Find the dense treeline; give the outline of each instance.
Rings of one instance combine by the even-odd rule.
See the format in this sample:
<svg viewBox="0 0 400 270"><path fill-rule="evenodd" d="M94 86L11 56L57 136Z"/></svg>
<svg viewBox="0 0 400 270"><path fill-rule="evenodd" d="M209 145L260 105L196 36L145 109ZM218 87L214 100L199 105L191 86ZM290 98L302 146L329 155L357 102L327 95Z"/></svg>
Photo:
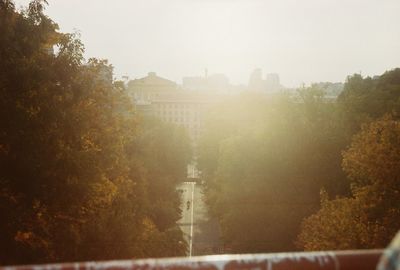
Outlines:
<svg viewBox="0 0 400 270"><path fill-rule="evenodd" d="M386 246L399 229L400 205L399 175L400 163L400 122L395 120L390 116L386 116L381 119L364 125L361 132L354 137L351 147L343 153L343 167L351 183L352 197L341 197L330 200L324 191L321 197L321 209L315 214L304 220L299 238L299 245L307 250L324 249L381 248Z"/></svg>
<svg viewBox="0 0 400 270"><path fill-rule="evenodd" d="M183 130L149 119L139 118L136 114L122 84L113 80L112 66L103 60L91 59L85 63L83 57L84 47L76 36L59 32L56 24L43 13L43 1L32 1L26 10L17 11L11 0L0 0L0 232L0 264L18 264L69 261L171 256L184 255L187 248L176 222L180 217L179 198L174 186L185 176L186 166L190 158L190 146L188 138Z"/></svg>
<svg viewBox="0 0 400 270"><path fill-rule="evenodd" d="M400 165L400 123L399 119L400 107L400 69L393 69L376 78L363 78L359 75L355 75L349 78L345 86L344 92L339 96L338 105L347 122L348 134L357 133L352 136L351 143L342 153L342 169L346 173L352 196L344 197L337 197L330 200L327 193L322 189L320 210L303 221L301 233L298 238L298 246L306 250L325 249L374 248L382 248L386 246L400 228L398 221L400 217L400 181L399 177Z"/></svg>
<svg viewBox="0 0 400 270"><path fill-rule="evenodd" d="M395 69L375 78L363 78L357 74L348 78L344 90L336 102L327 102L324 98L324 93L314 86L298 90L298 99L285 94L267 97L250 93L229 100L210 111L199 149L199 164L206 186L207 203L212 214L219 220L222 238L227 251L238 253L257 252L286 251L297 249L327 249L383 247L398 229L395 220L400 218L398 200L398 171L400 167L398 122L396 118L400 109L400 69ZM386 112L392 115L383 117ZM367 125L361 130L363 124ZM367 206L361 204L368 202Z"/></svg>

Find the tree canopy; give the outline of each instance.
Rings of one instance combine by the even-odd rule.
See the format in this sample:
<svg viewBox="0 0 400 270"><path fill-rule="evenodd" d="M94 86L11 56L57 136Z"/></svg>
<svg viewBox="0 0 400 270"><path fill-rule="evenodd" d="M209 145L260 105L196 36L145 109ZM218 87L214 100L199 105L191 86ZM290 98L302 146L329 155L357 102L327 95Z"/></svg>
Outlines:
<svg viewBox="0 0 400 270"><path fill-rule="evenodd" d="M334 193L346 193L347 188L344 184L344 176L341 171L339 158L341 138L334 130L333 104L324 103L311 91L303 93L304 103L294 103L287 95L268 99L261 95L246 94L220 105L211 111L199 149L199 165L206 184L206 197L210 210L219 220L224 243L231 253L286 251L295 249L294 242L302 219L312 213L319 206L319 189L324 186Z"/></svg>
<svg viewBox="0 0 400 270"><path fill-rule="evenodd" d="M58 25L44 14L45 1L33 0L25 10L17 11L12 1L0 0L0 222L0 264L18 264L84 260L171 256L183 255L187 249L182 234L175 221L179 219L179 196L175 189L175 184L183 179L190 156L190 149L187 137L181 129L138 117L122 84L113 80L113 67L105 60L91 59L87 61L83 58L84 48L77 35L58 32ZM165 157L156 156L159 149L165 150Z"/></svg>
<svg viewBox="0 0 400 270"><path fill-rule="evenodd" d="M384 248L398 231L398 219L400 214L399 195L400 143L400 123L389 116L385 116L369 124L365 124L360 132L354 136L351 146L343 154L343 168L351 183L352 197L341 197L329 200L326 193L321 196L321 210L304 220L299 238L299 245L306 250L366 248Z"/></svg>
<svg viewBox="0 0 400 270"><path fill-rule="evenodd" d="M400 69L393 69L373 78L364 78L358 74L348 77L343 90L336 102L327 102L318 85L299 89L296 100L284 93L274 96L267 96L248 93L227 101L210 110L204 133L199 149L199 165L206 184L206 199L211 213L219 220L223 241L229 252L243 253L252 252L289 251L297 248L311 250L328 249L373 248L385 246L398 228L394 222L399 216L397 204L398 173L397 149L399 145L397 137L398 102L400 95Z"/></svg>

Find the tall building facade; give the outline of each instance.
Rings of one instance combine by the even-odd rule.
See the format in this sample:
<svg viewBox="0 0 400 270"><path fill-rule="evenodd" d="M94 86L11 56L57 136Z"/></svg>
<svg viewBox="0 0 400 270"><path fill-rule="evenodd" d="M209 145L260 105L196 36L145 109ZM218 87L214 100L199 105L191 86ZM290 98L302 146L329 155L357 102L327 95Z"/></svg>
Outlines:
<svg viewBox="0 0 400 270"><path fill-rule="evenodd" d="M204 115L209 105L215 102L215 98L209 93L201 91L191 91L181 89L176 83L158 76L154 72L150 72L146 77L140 79L136 79L128 82L128 93L134 102L136 109L143 114L151 115L156 117L165 122L174 124L185 128L190 138L194 152L192 162L187 167L187 173L189 178L199 178L199 173L197 166L197 153L196 149L198 140L204 129Z"/></svg>
<svg viewBox="0 0 400 270"><path fill-rule="evenodd" d="M221 93L228 93L232 86L231 87L228 77L223 74L213 74L209 76L206 71L204 78L200 76L188 77L183 77L182 82L183 89L190 91L208 92Z"/></svg>
<svg viewBox="0 0 400 270"><path fill-rule="evenodd" d="M154 72L150 72L146 77L139 79L131 80L128 84L128 92L133 100L137 110L145 114L152 115L160 119L165 122L172 123L183 127L186 129L194 147L197 147L197 142L203 130L204 114L210 104L215 103L215 96L207 92L183 90L176 83L158 76Z"/></svg>
<svg viewBox="0 0 400 270"><path fill-rule="evenodd" d="M279 75L275 73L268 73L270 74L266 74L265 85L266 91L269 92L276 92L280 90L281 88L280 82Z"/></svg>
<svg viewBox="0 0 400 270"><path fill-rule="evenodd" d="M128 90L131 97L136 103L143 103L150 102L153 100L162 96L173 94L179 89L176 83L158 76L155 72L149 72L147 76L139 79L132 80L128 82Z"/></svg>
<svg viewBox="0 0 400 270"><path fill-rule="evenodd" d="M248 87L249 91L258 92L263 92L265 89L265 84L262 78L262 71L260 68L256 68L251 74L249 80Z"/></svg>
<svg viewBox="0 0 400 270"><path fill-rule="evenodd" d="M282 88L281 84L280 83L279 75L275 73L271 73L267 74L264 80L262 74L262 69L257 68L251 73L248 86L248 90L251 91L255 92L274 93L279 92Z"/></svg>

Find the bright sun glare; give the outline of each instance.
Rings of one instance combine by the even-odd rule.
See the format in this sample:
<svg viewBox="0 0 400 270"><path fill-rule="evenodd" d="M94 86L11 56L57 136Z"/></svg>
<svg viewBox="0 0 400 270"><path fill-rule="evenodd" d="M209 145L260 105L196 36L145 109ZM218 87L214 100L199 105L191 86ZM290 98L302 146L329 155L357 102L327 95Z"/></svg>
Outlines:
<svg viewBox="0 0 400 270"><path fill-rule="evenodd" d="M0 269L15 270L183 269L192 270L314 269L391 270L393 261L400 270L400 237L384 252L400 228L400 0L93 0L15 0L0 0ZM186 259L176 258L219 254L238 254ZM135 259L173 257L174 259L139 261ZM333 252L307 253L316 250Z"/></svg>

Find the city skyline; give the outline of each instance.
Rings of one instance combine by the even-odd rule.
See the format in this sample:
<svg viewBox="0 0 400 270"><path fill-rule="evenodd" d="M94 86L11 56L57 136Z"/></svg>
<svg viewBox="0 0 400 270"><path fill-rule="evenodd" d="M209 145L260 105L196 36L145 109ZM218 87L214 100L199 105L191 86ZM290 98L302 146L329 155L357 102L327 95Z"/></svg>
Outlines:
<svg viewBox="0 0 400 270"><path fill-rule="evenodd" d="M397 53L400 47L400 37L398 33L400 2L393 0L378 1L374 0L366 2L358 0L342 2L330 0L326 1L307 0L300 3L294 0L276 1L243 0L185 1L180 0L162 1L158 0L140 1L118 0L111 10L109 1L49 1L46 13L59 24L61 32L79 31L86 48L85 57L107 58L115 68L116 77L128 76L132 79L143 77L150 71L155 71L162 76L181 84L183 76L202 76L206 67L210 73L225 73L232 84L247 84L251 72L256 68L261 68L264 73L279 73L283 86L294 87L320 81L343 82L348 74L361 73L366 76L380 75L385 71L400 65L400 57ZM17 0L16 6L27 5L28 0Z"/></svg>

